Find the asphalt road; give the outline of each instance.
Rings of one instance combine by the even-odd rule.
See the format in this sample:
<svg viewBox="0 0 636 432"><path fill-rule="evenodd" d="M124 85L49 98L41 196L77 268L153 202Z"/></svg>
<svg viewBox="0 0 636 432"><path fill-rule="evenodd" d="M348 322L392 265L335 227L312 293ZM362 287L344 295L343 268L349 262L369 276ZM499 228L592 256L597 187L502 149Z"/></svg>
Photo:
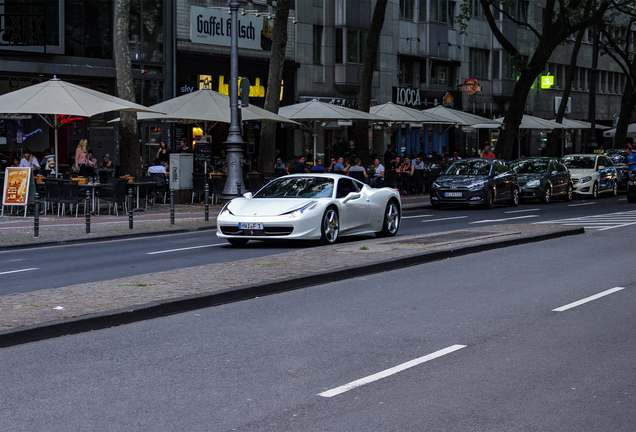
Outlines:
<svg viewBox="0 0 636 432"><path fill-rule="evenodd" d="M305 247L315 247L315 243L297 242L280 242L276 243L252 242L245 249L235 249L223 240L217 239L214 230L194 233L169 235L163 236L49 247L19 251L4 251L0 253L0 295L50 288L167 270L269 255ZM482 227L487 231L489 225L511 223L536 223L574 218L598 217L595 227L612 218L613 213L633 211L636 224L636 206L627 203L624 195L617 198L604 197L597 200L576 200L570 203L558 202L546 205L533 202L516 207L498 206L492 210L451 208L434 210L429 206L406 211L398 235L409 235L445 231L470 227ZM593 222L583 220L571 221L577 225ZM632 215L628 214L620 217L629 219Z"/></svg>
<svg viewBox="0 0 636 432"><path fill-rule="evenodd" d="M273 431L445 431L568 431L585 432L633 431L636 419L634 304L636 300L636 274L633 269L633 225L606 230L592 229L586 234L476 254L337 283L328 284L128 325L8 348L0 350L1 429L11 431Z"/></svg>

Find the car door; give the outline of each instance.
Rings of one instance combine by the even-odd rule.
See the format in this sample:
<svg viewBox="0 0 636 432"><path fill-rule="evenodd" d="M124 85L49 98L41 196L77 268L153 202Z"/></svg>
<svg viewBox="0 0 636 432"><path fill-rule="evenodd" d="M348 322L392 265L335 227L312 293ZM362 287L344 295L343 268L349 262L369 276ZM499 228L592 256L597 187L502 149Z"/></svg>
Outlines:
<svg viewBox="0 0 636 432"><path fill-rule="evenodd" d="M500 161L495 161L493 164L493 168L497 174L494 176L495 185L497 193L496 198L498 200L503 200L511 198L513 183L511 169Z"/></svg>
<svg viewBox="0 0 636 432"><path fill-rule="evenodd" d="M552 192L553 196L557 196L563 194L564 192L563 176L559 172L556 161L551 160L548 167L549 179L552 186Z"/></svg>
<svg viewBox="0 0 636 432"><path fill-rule="evenodd" d="M612 188L615 175L613 171L614 170L612 162L608 158L604 156L597 156L597 169L599 176L599 191L604 191Z"/></svg>
<svg viewBox="0 0 636 432"><path fill-rule="evenodd" d="M561 163L557 162L555 163L556 167L560 181L562 184L562 193L565 194L567 193L569 185L571 181L571 177L569 173L569 171L566 166Z"/></svg>
<svg viewBox="0 0 636 432"><path fill-rule="evenodd" d="M368 224L370 219L370 206L366 196L360 192L359 188L351 178L343 177L338 180L336 192L336 197L340 212L340 223L342 232L353 232Z"/></svg>

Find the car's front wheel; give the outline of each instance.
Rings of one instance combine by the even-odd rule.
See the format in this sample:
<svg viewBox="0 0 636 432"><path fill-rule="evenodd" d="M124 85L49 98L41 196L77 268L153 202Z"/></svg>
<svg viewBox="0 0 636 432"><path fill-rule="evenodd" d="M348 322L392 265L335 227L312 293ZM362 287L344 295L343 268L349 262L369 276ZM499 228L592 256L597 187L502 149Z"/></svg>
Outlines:
<svg viewBox="0 0 636 432"><path fill-rule="evenodd" d="M493 190L489 188L486 192L486 194L484 202L484 208L487 209L492 209L494 204L494 197Z"/></svg>
<svg viewBox="0 0 636 432"><path fill-rule="evenodd" d="M519 189L515 187L513 190L512 197L509 202L509 205L515 207L519 205L520 200L519 193Z"/></svg>
<svg viewBox="0 0 636 432"><path fill-rule="evenodd" d="M612 196L617 197L618 195L618 183L615 181L614 180L612 192Z"/></svg>
<svg viewBox="0 0 636 432"><path fill-rule="evenodd" d="M573 198L573 189L572 185L568 185L567 188L565 196L564 195L564 200L567 202L571 202Z"/></svg>
<svg viewBox="0 0 636 432"><path fill-rule="evenodd" d="M592 198L597 199L598 197L598 189L599 191L598 183L595 182L593 185L592 192Z"/></svg>
<svg viewBox="0 0 636 432"><path fill-rule="evenodd" d="M400 214L398 205L395 201L391 200L387 205L386 210L385 208L383 227L381 231L375 234L379 237L388 237L395 236L398 231L400 222Z"/></svg>
<svg viewBox="0 0 636 432"><path fill-rule="evenodd" d="M323 216L321 227L321 237L320 242L323 244L333 244L337 241L339 234L339 216L337 210L333 207L329 207Z"/></svg>
<svg viewBox="0 0 636 432"><path fill-rule="evenodd" d="M547 185L541 201L546 204L549 204L551 201L552 195L552 191L550 186L548 185Z"/></svg>
<svg viewBox="0 0 636 432"><path fill-rule="evenodd" d="M245 246L248 242L249 241L248 239L232 238L228 238L227 240L232 246L237 247L241 247Z"/></svg>

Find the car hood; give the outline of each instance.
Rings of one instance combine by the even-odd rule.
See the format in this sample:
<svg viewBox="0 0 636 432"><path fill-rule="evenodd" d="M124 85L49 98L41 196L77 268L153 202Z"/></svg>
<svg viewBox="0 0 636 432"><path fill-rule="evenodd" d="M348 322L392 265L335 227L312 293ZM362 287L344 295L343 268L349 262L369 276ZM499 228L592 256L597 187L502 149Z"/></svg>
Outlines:
<svg viewBox="0 0 636 432"><path fill-rule="evenodd" d="M573 177L580 177L586 175L591 175L597 172L593 169L570 169L570 172Z"/></svg>
<svg viewBox="0 0 636 432"><path fill-rule="evenodd" d="M545 174L533 173L535 174L518 174L518 183L521 187L530 181L535 180L542 180Z"/></svg>
<svg viewBox="0 0 636 432"><path fill-rule="evenodd" d="M297 198L254 198L250 199L244 198L236 198L229 203L228 210L236 216L276 216L296 210L317 199Z"/></svg>
<svg viewBox="0 0 636 432"><path fill-rule="evenodd" d="M441 176L435 180L440 186L445 187L466 187L478 182L482 182L488 180L488 176Z"/></svg>

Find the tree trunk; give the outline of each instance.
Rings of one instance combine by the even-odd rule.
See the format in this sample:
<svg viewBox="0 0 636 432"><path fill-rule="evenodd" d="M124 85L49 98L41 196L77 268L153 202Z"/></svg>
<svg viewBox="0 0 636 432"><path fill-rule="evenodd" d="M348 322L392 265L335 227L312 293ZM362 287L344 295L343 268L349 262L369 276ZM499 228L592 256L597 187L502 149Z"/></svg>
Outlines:
<svg viewBox="0 0 636 432"><path fill-rule="evenodd" d="M562 98L556 117L556 122L560 124L564 121L563 120L567 106L576 69L577 60L583 37L585 30L580 30L576 38L567 72ZM559 137L560 133L555 129L548 144L547 155L553 157L557 155L559 148ZM561 139L565 139L562 136Z"/></svg>
<svg viewBox="0 0 636 432"><path fill-rule="evenodd" d="M270 112L277 113L280 105L281 82L283 78L286 46L288 37L287 28L290 7L289 0L278 0L276 8L274 23L272 34L272 45L266 94L264 108ZM258 165L260 173L273 173L275 160L276 131L277 123L268 121L262 123L260 137L259 156Z"/></svg>
<svg viewBox="0 0 636 432"><path fill-rule="evenodd" d="M114 10L114 51L118 96L131 102L135 101L134 81L133 81L129 43L129 36L130 0L116 0ZM137 114L132 112L120 112L120 174L128 174L137 177L141 174L141 156L137 124Z"/></svg>
<svg viewBox="0 0 636 432"><path fill-rule="evenodd" d="M630 123L631 116L633 111L636 106L636 90L632 84L631 80L627 79L626 85L624 91L621 101L620 115L618 123L616 128L613 147L624 148L627 142L627 134Z"/></svg>
<svg viewBox="0 0 636 432"><path fill-rule="evenodd" d="M358 97L358 109L368 113L370 109L374 69L377 62L377 55L380 37L384 22L388 0L377 0L375 6L366 45L361 79L360 84L360 91ZM368 134L368 121L358 121L356 124L356 140L357 154L362 160L364 166L368 165L370 153Z"/></svg>

